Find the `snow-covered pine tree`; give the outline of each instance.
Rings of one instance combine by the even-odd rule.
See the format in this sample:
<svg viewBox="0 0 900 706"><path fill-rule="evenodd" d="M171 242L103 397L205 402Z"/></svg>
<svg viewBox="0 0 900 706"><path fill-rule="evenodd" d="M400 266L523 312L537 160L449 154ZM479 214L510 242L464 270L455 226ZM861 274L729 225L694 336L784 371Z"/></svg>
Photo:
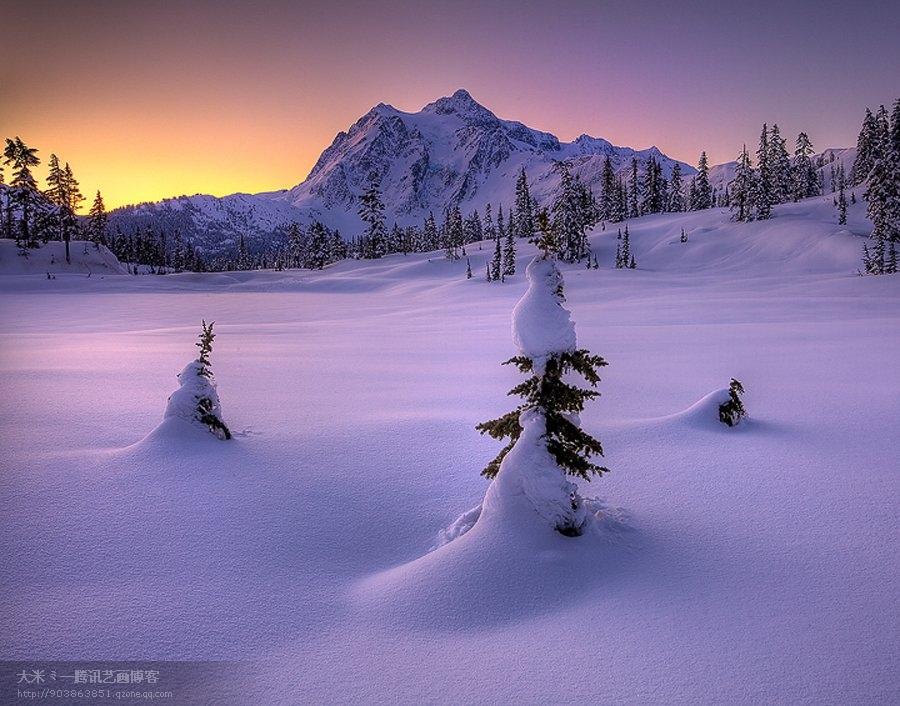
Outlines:
<svg viewBox="0 0 900 706"><path fill-rule="evenodd" d="M791 165L785 139L781 137L779 128L777 124L773 124L768 140L769 156L768 163L771 176L773 203L783 203L789 200L791 196Z"/></svg>
<svg viewBox="0 0 900 706"><path fill-rule="evenodd" d="M484 210L483 231L483 240L494 240L496 233L495 227L492 215L491 203L487 203Z"/></svg>
<svg viewBox="0 0 900 706"><path fill-rule="evenodd" d="M466 266L467 264L466 273L466 278L470 280L473 276L473 275L469 258L467 256L466 261Z"/></svg>
<svg viewBox="0 0 900 706"><path fill-rule="evenodd" d="M893 239L889 244L888 249L888 254L885 269L885 274L897 274L898 270L898 263L897 244Z"/></svg>
<svg viewBox="0 0 900 706"><path fill-rule="evenodd" d="M837 205L839 218L838 223L844 226L847 222L847 211L848 205L845 192L845 181L843 164L839 164L836 174L836 185L838 190Z"/></svg>
<svg viewBox="0 0 900 706"><path fill-rule="evenodd" d="M8 197L7 210L8 230L12 231L17 244L22 248L37 247L37 228L34 222L37 205L38 187L30 168L40 165L40 160L37 156L38 149L28 146L17 136L15 139L6 138L4 153L4 164L11 166L13 170ZM19 219L18 228L13 227L12 222L13 207L16 211Z"/></svg>
<svg viewBox="0 0 900 706"><path fill-rule="evenodd" d="M502 273L502 251L500 234L498 233L495 238L495 250L490 265L490 277L491 281L496 281L500 280Z"/></svg>
<svg viewBox="0 0 900 706"><path fill-rule="evenodd" d="M514 231L511 227L507 233L504 243L503 253L502 272L503 277L515 275L516 269L516 239Z"/></svg>
<svg viewBox="0 0 900 706"><path fill-rule="evenodd" d="M720 421L730 427L736 426L747 414L740 396L744 393L744 389L741 383L736 379L732 377L729 388L729 399L719 406L719 417Z"/></svg>
<svg viewBox="0 0 900 706"><path fill-rule="evenodd" d="M602 220L615 220L617 191L618 187L614 170L611 163L610 157L607 155L604 160L601 175L601 190L599 212L599 218Z"/></svg>
<svg viewBox="0 0 900 706"><path fill-rule="evenodd" d="M709 170L708 159L705 151L702 151L698 163L698 173L695 178L693 183L694 195L693 201L690 205L690 210L701 210L713 207L712 196L712 189L709 179Z"/></svg>
<svg viewBox="0 0 900 706"><path fill-rule="evenodd" d="M574 325L565 306L563 278L554 260L559 246L546 212L542 210L537 219L539 252L525 270L529 288L514 310L513 319L514 341L520 353L504 363L514 365L529 377L510 392L525 400L517 408L498 418L476 425L479 432L509 442L481 473L493 480L482 505L482 518L490 513L503 513L522 500L552 528L566 536L581 536L591 520L575 484L567 479L567 474L586 480L609 470L594 463L593 456L603 456L602 444L580 427L578 417L586 403L600 394L596 390L577 387L566 380L572 371L579 374L594 388L599 381L598 369L607 364L603 358L577 347Z"/></svg>
<svg viewBox="0 0 900 706"><path fill-rule="evenodd" d="M465 234L465 241L467 244L481 241L484 237L483 233L483 229L480 216L478 210L476 208L466 221Z"/></svg>
<svg viewBox="0 0 900 706"><path fill-rule="evenodd" d="M581 259L583 255L580 243L582 232L579 210L580 206L579 193L575 180L565 162L557 162L556 168L560 176L560 185L558 194L551 208L553 219L553 227L558 235L560 249L559 256L566 261L573 262Z"/></svg>
<svg viewBox="0 0 900 706"><path fill-rule="evenodd" d="M734 219L738 221L747 221L752 219L752 204L754 176L748 152L745 144L737 160L734 178L731 183L731 196L730 201Z"/></svg>
<svg viewBox="0 0 900 706"><path fill-rule="evenodd" d="M773 194L773 185L769 161L770 157L770 149L768 139L768 126L764 123L762 129L759 146L757 153L757 174L755 179L752 199L756 219L768 219L771 215L772 205L774 201Z"/></svg>
<svg viewBox="0 0 900 706"><path fill-rule="evenodd" d="M649 214L658 212L658 190L656 161L652 157L648 157L645 168L644 174L642 194L640 205L640 210L641 214Z"/></svg>
<svg viewBox="0 0 900 706"><path fill-rule="evenodd" d="M680 163L676 162L673 166L672 171L669 190L670 194L668 209L673 212L680 212L685 210L683 186Z"/></svg>
<svg viewBox="0 0 900 706"><path fill-rule="evenodd" d="M628 194L629 200L627 217L634 218L641 216L639 207L640 197L640 185L638 177L638 162L636 157L632 157L630 182L628 186Z"/></svg>
<svg viewBox="0 0 900 706"><path fill-rule="evenodd" d="M873 271L873 263L871 253L866 242L864 242L862 247L863 252L862 256L863 270L866 274L875 274Z"/></svg>
<svg viewBox="0 0 900 706"><path fill-rule="evenodd" d="M365 257L376 259L386 254L386 229L384 219L384 205L382 201L380 187L380 180L376 172L372 172L369 176L369 186L360 199L359 216L367 225L366 234L366 250Z"/></svg>
<svg viewBox="0 0 900 706"><path fill-rule="evenodd" d="M874 155L877 148L877 128L875 117L867 106L858 138L856 155L851 174L851 180L853 187L861 184L866 180L874 164Z"/></svg>
<svg viewBox="0 0 900 706"><path fill-rule="evenodd" d="M900 97L894 103L886 137L882 148L884 163L883 167L886 185L883 195L885 202L883 206L885 223L885 236L891 245L900 241Z"/></svg>
<svg viewBox="0 0 900 706"><path fill-rule="evenodd" d="M622 222L627 216L627 210L628 196L627 187L623 178L619 177L617 180L617 191L616 198L611 216L612 220L616 222Z"/></svg>
<svg viewBox="0 0 900 706"><path fill-rule="evenodd" d="M99 190L98 190L88 215L88 231L90 239L98 247L107 244L107 237L108 217L103 199Z"/></svg>
<svg viewBox="0 0 900 706"><path fill-rule="evenodd" d="M328 232L326 227L320 221L316 221L310 226L306 262L303 264L310 269L323 269L329 261L328 244Z"/></svg>
<svg viewBox="0 0 900 706"><path fill-rule="evenodd" d="M793 198L795 202L805 198L818 195L820 191L819 182L816 169L811 159L814 149L805 131L798 134L796 145L793 169Z"/></svg>
<svg viewBox="0 0 900 706"><path fill-rule="evenodd" d="M534 224L533 203L531 197L526 173L523 166L517 179L515 191L515 217L514 222L518 237L528 238L530 240L534 235Z"/></svg>
<svg viewBox="0 0 900 706"><path fill-rule="evenodd" d="M197 345L199 352L198 358L187 365L178 376L180 386L168 399L164 418L177 418L204 429L220 439L227 440L232 438L231 432L222 419L221 407L209 358L215 336L213 331L214 321L208 324L203 320L201 333Z"/></svg>
<svg viewBox="0 0 900 706"><path fill-rule="evenodd" d="M688 241L688 237L684 229L684 228L681 229L680 242L683 243L687 243Z"/></svg>
<svg viewBox="0 0 900 706"><path fill-rule="evenodd" d="M422 233L423 248L426 252L438 249L439 245L439 238L436 224L433 212L429 212L428 216L425 220Z"/></svg>

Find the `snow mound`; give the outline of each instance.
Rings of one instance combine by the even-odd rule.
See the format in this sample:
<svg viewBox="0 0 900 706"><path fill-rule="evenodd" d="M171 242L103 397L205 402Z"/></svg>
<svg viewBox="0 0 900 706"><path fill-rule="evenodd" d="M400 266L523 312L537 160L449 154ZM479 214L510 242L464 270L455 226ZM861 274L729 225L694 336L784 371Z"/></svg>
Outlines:
<svg viewBox="0 0 900 706"><path fill-rule="evenodd" d="M563 284L562 274L551 259L536 257L527 265L526 272L529 288L513 310L512 325L513 340L521 355L533 359L535 374L541 374L546 359L552 354L557 354L574 350L576 343L575 329L568 310L561 305L560 296Z"/></svg>
<svg viewBox="0 0 900 706"><path fill-rule="evenodd" d="M224 438L220 430L214 430L201 419L200 404L205 399L206 412L220 421L223 417L215 380L212 371L197 359L187 364L177 376L180 386L168 398L163 421L141 442L178 442L190 439L204 438L213 440Z"/></svg>
<svg viewBox="0 0 900 706"><path fill-rule="evenodd" d="M546 529L570 526L583 531L590 518L582 504L573 501L577 494L577 485L569 480L548 450L544 438L546 431L545 417L537 410L526 410L519 417L522 432L512 449L504 457L497 475L486 492L479 522L514 524L520 522L520 518L541 517L546 523Z"/></svg>
<svg viewBox="0 0 900 706"><path fill-rule="evenodd" d="M627 513L598 499L586 499L582 505L591 519L590 530L577 539L566 537L533 520L534 511L522 496L518 497L525 507L512 508L510 502L501 503L502 512L487 497L483 505L470 509L440 535L441 546L415 560L366 576L352 585L347 597L351 607L370 618L376 617L391 625L409 624L424 629L447 630L472 626L481 629L497 624L515 622L531 614L551 612L592 593L597 584L618 579L629 561L639 553L641 535L632 525Z"/></svg>
<svg viewBox="0 0 900 706"><path fill-rule="evenodd" d="M639 424L653 423L666 424L676 424L698 430L729 432L745 427L749 421L749 417L745 417L736 427L729 427L719 420L719 406L729 401L730 395L728 388L720 388L709 393L685 409L673 414L655 418L635 421Z"/></svg>
<svg viewBox="0 0 900 706"><path fill-rule="evenodd" d="M41 275L67 273L91 275L96 274L128 274L125 267L108 248L86 241L70 241L70 263L66 262L64 242L51 241L37 248L22 251L12 239L0 239L0 275Z"/></svg>

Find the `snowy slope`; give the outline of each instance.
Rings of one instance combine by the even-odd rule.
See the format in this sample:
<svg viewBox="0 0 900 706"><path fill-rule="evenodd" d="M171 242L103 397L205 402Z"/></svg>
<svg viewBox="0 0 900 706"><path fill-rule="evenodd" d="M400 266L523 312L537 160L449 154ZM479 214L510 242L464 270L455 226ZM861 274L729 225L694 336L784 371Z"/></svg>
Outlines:
<svg viewBox="0 0 900 706"><path fill-rule="evenodd" d="M590 240L603 268L562 267L579 343L606 357L600 398L582 414L582 426L603 441L611 473L580 490L601 497L606 519L600 541L587 542L486 524L435 550L441 530L483 499L487 484L477 473L499 448L472 427L511 408L506 393L521 377L499 363L513 354L510 314L524 291L523 270L534 250L522 244L518 273L503 285L464 277L465 263L422 254L340 263L322 272L246 272L160 277L0 277L0 375L4 404L0 406L0 549L16 570L0 572L0 657L258 659L237 703L741 703L892 704L898 697L898 440L900 277L856 277L864 204L851 207L849 227L838 226L828 197L778 207L771 222L734 224L722 210L641 218L629 223L638 270L613 270L615 232L598 228ZM203 319L217 321L212 364L234 442L177 434L153 436ZM733 375L744 383L750 420L733 431L710 420L717 393ZM491 252L475 246L468 253L477 273Z"/></svg>
<svg viewBox="0 0 900 706"><path fill-rule="evenodd" d="M554 163L565 160L596 192L604 159L608 156L617 172L624 174L635 156L643 166L650 155L661 161L664 174L668 177L675 162L654 147L642 150L614 146L606 140L583 135L571 143L560 142L553 134L534 130L518 122L500 119L462 90L426 106L418 113L406 113L384 104L376 105L345 132L340 132L318 160L306 180L291 189L255 195L236 194L220 198L204 195L186 196L114 210L110 223L128 232L137 227L153 226L177 231L209 253L232 251L241 232L250 244L261 244L272 236L283 235L288 223L318 220L351 236L363 230L358 214L358 198L367 186L372 172L380 178L388 223L421 223L430 211L439 216L447 206L459 203L466 214L491 202L495 209L502 203L508 209L513 203L515 179L524 166L531 182L533 196L547 204L560 184ZM684 175L695 173L692 166L681 164Z"/></svg>
<svg viewBox="0 0 900 706"><path fill-rule="evenodd" d="M51 241L37 248L22 250L17 247L14 240L0 239L0 275L21 274L37 274L42 275L64 273L95 274L127 274L125 266L104 246L96 247L93 243L85 241L70 241L70 264L65 261L65 243L58 241Z"/></svg>

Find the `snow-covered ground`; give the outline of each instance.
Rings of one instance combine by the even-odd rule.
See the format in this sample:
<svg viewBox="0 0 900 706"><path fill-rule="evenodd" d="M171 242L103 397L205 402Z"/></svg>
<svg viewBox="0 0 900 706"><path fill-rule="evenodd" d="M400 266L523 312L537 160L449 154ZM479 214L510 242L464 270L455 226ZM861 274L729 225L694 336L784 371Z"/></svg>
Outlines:
<svg viewBox="0 0 900 706"><path fill-rule="evenodd" d="M70 262L66 261L65 243L58 241L51 241L36 249L23 249L16 246L15 241L6 239L0 239L0 275L14 274L19 275L42 275L46 278L60 273L104 276L108 274L127 274L127 270L105 246L98 246L86 241L70 241Z"/></svg>
<svg viewBox="0 0 900 706"><path fill-rule="evenodd" d="M732 225L724 211L646 217L629 223L638 270L612 270L616 227L596 230L591 242L603 269L562 266L579 343L606 358L600 397L582 416L582 426L603 441L611 473L580 489L607 507L601 534L572 539L491 523L435 549L442 530L483 499L487 484L478 472L500 447L472 427L513 407L506 393L521 376L498 363L514 354L509 322L533 248L522 246L518 274L505 284L464 279L465 263L419 255L339 264L323 272L265 272L155 277L6 275L0 278L0 435L0 553L0 658L172 658L261 660L248 703L896 703L900 697L898 562L900 276L857 277L863 204L852 207L849 227L836 226L830 197L779 207L771 222ZM193 354L201 318L217 322L211 363L233 441L157 428L184 364ZM731 430L716 422L714 396L733 376L744 382L750 421ZM492 250L468 248L476 274Z"/></svg>

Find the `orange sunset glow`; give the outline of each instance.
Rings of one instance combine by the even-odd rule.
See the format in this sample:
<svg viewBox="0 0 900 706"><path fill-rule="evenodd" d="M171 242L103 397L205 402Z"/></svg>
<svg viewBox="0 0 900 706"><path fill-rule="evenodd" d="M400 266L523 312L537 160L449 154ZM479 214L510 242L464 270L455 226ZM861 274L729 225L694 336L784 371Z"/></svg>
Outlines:
<svg viewBox="0 0 900 706"><path fill-rule="evenodd" d="M234 3L89 3L19 2L3 13L0 136L21 135L45 161L51 152L72 165L86 195L101 188L109 207L182 194L250 192L288 188L301 181L333 137L380 101L410 112L463 86L495 113L570 140L584 132L639 149L655 144L668 154L693 164L702 148L714 163L733 159L742 140L753 141L763 120L778 120L788 135L815 123L815 143L823 147L851 143L860 118L858 106L877 101L897 81L888 66L872 67L840 33L840 7L819 9L836 17L814 39L777 36L753 67L734 68L736 32L751 40L761 20L752 10L731 12L726 20L702 7L691 7L664 22L652 4L630 10L601 4L562 3L553 15L538 6L497 3L488 8L470 2L435 4L425 11L416 3L371 4L277 3L265 11ZM836 96L830 90L828 65L851 73L855 65L870 78ZM760 70L760 64L803 78L789 91L778 89ZM808 76L803 57L813 46L830 45L822 70ZM853 31L878 36L891 30L874 21Z"/></svg>

